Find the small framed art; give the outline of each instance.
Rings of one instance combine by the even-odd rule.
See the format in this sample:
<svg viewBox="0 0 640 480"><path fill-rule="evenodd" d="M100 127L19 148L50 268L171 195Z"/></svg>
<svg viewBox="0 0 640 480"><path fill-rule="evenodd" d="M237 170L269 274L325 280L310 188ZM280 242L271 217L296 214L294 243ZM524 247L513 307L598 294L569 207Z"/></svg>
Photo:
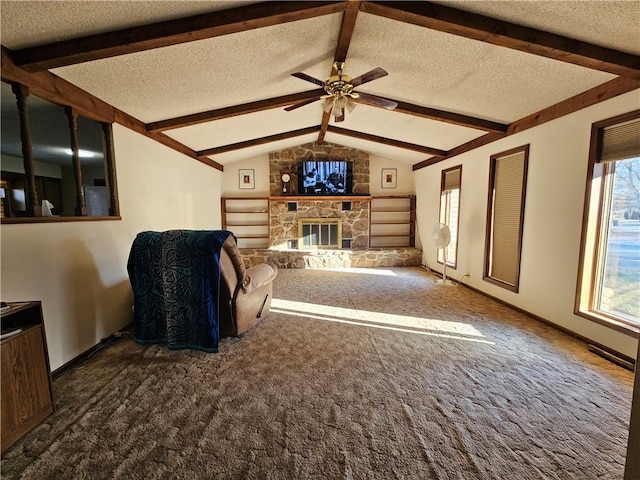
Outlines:
<svg viewBox="0 0 640 480"><path fill-rule="evenodd" d="M381 188L391 188L393 189L397 187L397 169L393 168L383 168L381 174Z"/></svg>
<svg viewBox="0 0 640 480"><path fill-rule="evenodd" d="M254 169L239 169L239 189L255 189L255 173Z"/></svg>

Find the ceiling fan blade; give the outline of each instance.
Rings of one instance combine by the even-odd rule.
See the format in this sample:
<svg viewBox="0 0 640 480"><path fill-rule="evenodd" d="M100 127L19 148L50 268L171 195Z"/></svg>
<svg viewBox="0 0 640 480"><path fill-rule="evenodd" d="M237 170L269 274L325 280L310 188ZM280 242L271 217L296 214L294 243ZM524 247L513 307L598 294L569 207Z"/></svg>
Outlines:
<svg viewBox="0 0 640 480"><path fill-rule="evenodd" d="M360 103L367 104L391 110L395 109L398 105L396 102L380 97L374 95L358 92L352 92L356 95L351 96L354 101Z"/></svg>
<svg viewBox="0 0 640 480"><path fill-rule="evenodd" d="M325 82L323 81L310 76L302 72L297 72L290 74L293 76L307 81L315 84L321 87L325 87Z"/></svg>
<svg viewBox="0 0 640 480"><path fill-rule="evenodd" d="M358 86L371 81L388 75L388 71L387 73L383 68L378 67L357 77L351 80L350 84L354 87Z"/></svg>
<svg viewBox="0 0 640 480"><path fill-rule="evenodd" d="M292 105L285 107L284 111L291 111L293 110L301 107L314 102L320 100L321 96L317 98L309 99L301 101Z"/></svg>

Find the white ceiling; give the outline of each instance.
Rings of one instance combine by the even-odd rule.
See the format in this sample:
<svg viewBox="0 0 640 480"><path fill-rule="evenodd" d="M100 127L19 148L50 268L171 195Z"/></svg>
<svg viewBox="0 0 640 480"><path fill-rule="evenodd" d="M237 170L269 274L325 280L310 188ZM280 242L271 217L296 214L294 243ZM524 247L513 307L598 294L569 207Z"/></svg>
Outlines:
<svg viewBox="0 0 640 480"><path fill-rule="evenodd" d="M148 123L319 88L290 74L299 71L323 80L330 74L344 14L336 13L196 41L57 68L50 71L141 121ZM370 14L359 11L346 60L346 73L353 77L380 66L390 74L361 86L356 90L422 106L508 124L610 80L615 75ZM1 1L1 45L12 50L188 16L248 5L255 2L221 1ZM640 1L461 1L433 2L634 54L640 54ZM328 131L324 140L368 151L377 156L412 164L430 158L430 154L388 144L387 139L446 151L483 135L487 132L360 104L342 123L330 125L368 134L383 141L364 140ZM321 101L287 112L281 107L166 131L169 136L196 151L249 141L322 124ZM212 159L223 165L318 139L316 133L213 155Z"/></svg>

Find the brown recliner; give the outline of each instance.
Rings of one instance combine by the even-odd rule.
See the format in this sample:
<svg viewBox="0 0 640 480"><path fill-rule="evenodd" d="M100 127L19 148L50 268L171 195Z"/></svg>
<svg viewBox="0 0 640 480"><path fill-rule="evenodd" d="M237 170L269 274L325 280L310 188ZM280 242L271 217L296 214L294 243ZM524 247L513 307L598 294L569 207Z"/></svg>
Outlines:
<svg viewBox="0 0 640 480"><path fill-rule="evenodd" d="M253 266L247 269L245 267L234 237L230 235L224 243L220 253L220 270L221 274L219 312L220 316L219 330L220 336L238 336L255 326L269 313L272 297L273 281L277 274L277 266L267 263Z"/></svg>

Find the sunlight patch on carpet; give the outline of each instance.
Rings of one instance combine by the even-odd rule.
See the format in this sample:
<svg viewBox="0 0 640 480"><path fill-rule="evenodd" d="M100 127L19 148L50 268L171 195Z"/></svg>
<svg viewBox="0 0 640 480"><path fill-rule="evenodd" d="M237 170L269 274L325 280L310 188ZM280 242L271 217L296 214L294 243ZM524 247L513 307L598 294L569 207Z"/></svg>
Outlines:
<svg viewBox="0 0 640 480"><path fill-rule="evenodd" d="M483 339L484 335L470 324L466 323L408 316L340 307L278 299L273 299L270 311L283 314L334 322L409 333L442 337L484 343L493 345L495 343Z"/></svg>

